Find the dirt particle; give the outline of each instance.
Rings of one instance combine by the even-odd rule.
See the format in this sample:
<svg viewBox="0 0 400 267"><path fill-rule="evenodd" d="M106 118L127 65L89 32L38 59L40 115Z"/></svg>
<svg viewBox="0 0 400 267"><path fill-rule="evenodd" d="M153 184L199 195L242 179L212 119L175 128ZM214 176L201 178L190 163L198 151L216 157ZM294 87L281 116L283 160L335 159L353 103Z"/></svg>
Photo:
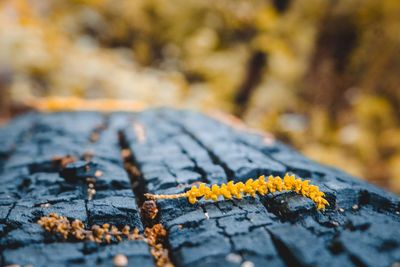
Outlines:
<svg viewBox="0 0 400 267"><path fill-rule="evenodd" d="M137 139L139 143L143 143L146 140L146 136L145 129L143 125L139 123L134 123L133 126Z"/></svg>
<svg viewBox="0 0 400 267"><path fill-rule="evenodd" d="M336 221L331 221L331 225L335 226L333 227L338 227L339 225L340 224Z"/></svg>
<svg viewBox="0 0 400 267"><path fill-rule="evenodd" d="M118 254L114 257L113 262L116 267L123 267L128 265L128 260L126 256L122 254Z"/></svg>
<svg viewBox="0 0 400 267"><path fill-rule="evenodd" d="M85 152L84 152L81 158L86 161L88 162L91 161L94 156L94 153L91 151L87 151Z"/></svg>
<svg viewBox="0 0 400 267"><path fill-rule="evenodd" d="M225 258L227 261L238 264L241 263L242 259L242 257L240 255L232 253L229 253Z"/></svg>
<svg viewBox="0 0 400 267"><path fill-rule="evenodd" d="M249 261L244 261L241 265L241 267L254 267L255 266L253 262Z"/></svg>

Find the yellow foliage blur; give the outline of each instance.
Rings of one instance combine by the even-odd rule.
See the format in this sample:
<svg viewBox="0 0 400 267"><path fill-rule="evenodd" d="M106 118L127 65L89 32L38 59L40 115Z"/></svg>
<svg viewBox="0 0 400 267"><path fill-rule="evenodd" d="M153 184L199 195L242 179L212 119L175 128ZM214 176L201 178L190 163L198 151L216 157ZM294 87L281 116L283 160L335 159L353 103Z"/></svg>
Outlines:
<svg viewBox="0 0 400 267"><path fill-rule="evenodd" d="M84 99L124 99L123 106L131 106L131 100L135 107L168 105L203 110L220 109L240 117L252 126L269 131L282 140L291 144L318 161L336 166L400 194L400 15L400 2L396 0L353 0L341 1L305 0L219 0L187 1L137 0L78 0L64 1L2 0L0 4L0 111L2 119L19 111L24 104L42 97L76 97Z"/></svg>

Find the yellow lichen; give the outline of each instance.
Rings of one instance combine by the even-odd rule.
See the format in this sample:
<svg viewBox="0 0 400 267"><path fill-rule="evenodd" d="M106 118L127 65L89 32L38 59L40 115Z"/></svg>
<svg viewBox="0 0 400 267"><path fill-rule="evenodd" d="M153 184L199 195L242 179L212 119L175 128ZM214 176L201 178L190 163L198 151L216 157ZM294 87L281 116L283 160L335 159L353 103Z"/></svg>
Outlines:
<svg viewBox="0 0 400 267"><path fill-rule="evenodd" d="M266 180L264 175L260 176L257 180L251 179L247 180L245 183L241 182L234 183L233 181L219 185L214 184L210 186L203 183L198 186L192 186L192 188L184 193L173 195L163 195L145 194L146 197L152 199L170 199L186 197L192 205L202 198L209 200L217 201L221 196L225 199L231 199L233 198L240 199L244 196L250 196L255 197L257 193L262 196L270 193L288 191L293 191L301 195L310 199L315 203L318 210L322 210L329 205L328 201L324 198L325 194L319 190L318 186L309 184L309 180L303 180L294 176L295 175L286 174L283 179L280 177L270 175Z"/></svg>
<svg viewBox="0 0 400 267"><path fill-rule="evenodd" d="M64 239L72 239L80 241L84 241L85 240L100 243L105 243L120 242L124 240L140 240L146 242L149 246L157 267L172 267L174 266L170 260L167 249L166 249L164 244L167 233L162 224L156 224L151 227L145 227L144 234L140 234L137 228L132 229L126 224L120 231L116 226L106 223L102 225L94 225L89 229L87 229L82 221L76 219L71 222L67 217L59 215L55 213L51 213L47 216L43 216L37 221L46 231L58 236L60 236Z"/></svg>

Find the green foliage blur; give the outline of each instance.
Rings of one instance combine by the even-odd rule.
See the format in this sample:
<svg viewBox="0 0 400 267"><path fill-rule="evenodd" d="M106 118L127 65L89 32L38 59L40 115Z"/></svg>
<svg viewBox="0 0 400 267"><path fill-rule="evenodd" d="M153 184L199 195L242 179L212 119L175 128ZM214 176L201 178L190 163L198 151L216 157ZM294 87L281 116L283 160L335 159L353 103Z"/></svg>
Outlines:
<svg viewBox="0 0 400 267"><path fill-rule="evenodd" d="M206 0L165 1L161 0L66 0L2 0L0 4L0 111L4 119L22 104L33 98L49 96L77 96L83 98L111 98L136 100L147 106L167 105L205 110L220 109L238 116L252 126L269 131L278 138L293 145L315 160L338 167L400 194L400 0L349 0L345 1L305 0L220 0L216 1Z"/></svg>

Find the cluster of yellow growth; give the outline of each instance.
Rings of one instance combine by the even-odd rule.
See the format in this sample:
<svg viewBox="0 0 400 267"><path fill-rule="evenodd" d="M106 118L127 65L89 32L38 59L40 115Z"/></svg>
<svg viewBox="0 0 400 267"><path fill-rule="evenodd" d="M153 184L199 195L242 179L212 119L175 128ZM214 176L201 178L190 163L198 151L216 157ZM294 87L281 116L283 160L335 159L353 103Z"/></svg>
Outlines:
<svg viewBox="0 0 400 267"><path fill-rule="evenodd" d="M52 233L61 235L64 239L73 238L77 240L87 240L99 243L110 243L113 241L121 242L124 238L130 240L145 240L145 238L139 234L139 230L136 228L131 231L129 226L125 226L120 230L116 227L108 224L104 224L101 226L97 225L93 225L91 229L85 229L85 224L81 221L76 219L71 223L65 216L61 216L55 213L51 213L47 216L41 217L38 222L45 230Z"/></svg>
<svg viewBox="0 0 400 267"><path fill-rule="evenodd" d="M146 197L152 199L169 199L187 197L189 202L192 204L196 203L199 199L203 198L209 200L217 201L220 196L226 199L231 199L233 198L240 199L244 196L248 195L254 197L258 194L263 196L269 193L288 191L293 191L312 200L316 205L318 210L323 210L329 203L324 197L325 195L317 186L309 184L309 180L303 180L294 176L295 175L286 174L283 179L278 176L269 176L267 180L266 180L264 175L260 176L257 180L251 179L247 180L245 183L241 182L234 183L233 181L228 182L227 184L217 185L216 184L209 186L203 183L198 186L192 186L192 188L184 193L173 195L161 195L145 194Z"/></svg>
<svg viewBox="0 0 400 267"><path fill-rule="evenodd" d="M57 235L61 235L65 239L72 238L78 240L88 240L93 242L102 243L120 242L124 239L129 240L141 240L145 242L149 245L157 267L173 267L168 255L168 250L163 245L163 241L167 233L164 227L160 224L156 224L151 227L146 227L143 236L136 227L132 231L128 225L124 226L120 231L117 227L108 224L104 224L101 226L97 225L93 225L90 230L85 228L84 222L76 219L71 222L64 216L61 216L55 213L51 213L47 216L41 217L37 222L47 231Z"/></svg>
<svg viewBox="0 0 400 267"><path fill-rule="evenodd" d="M168 251L163 245L163 241L165 238L167 234L167 232L164 227L160 224L155 224L154 226L150 228L146 228L144 232L144 236L146 237L146 241L151 248L151 253L155 260L156 266L159 267L174 267L174 266L170 260L168 253Z"/></svg>

